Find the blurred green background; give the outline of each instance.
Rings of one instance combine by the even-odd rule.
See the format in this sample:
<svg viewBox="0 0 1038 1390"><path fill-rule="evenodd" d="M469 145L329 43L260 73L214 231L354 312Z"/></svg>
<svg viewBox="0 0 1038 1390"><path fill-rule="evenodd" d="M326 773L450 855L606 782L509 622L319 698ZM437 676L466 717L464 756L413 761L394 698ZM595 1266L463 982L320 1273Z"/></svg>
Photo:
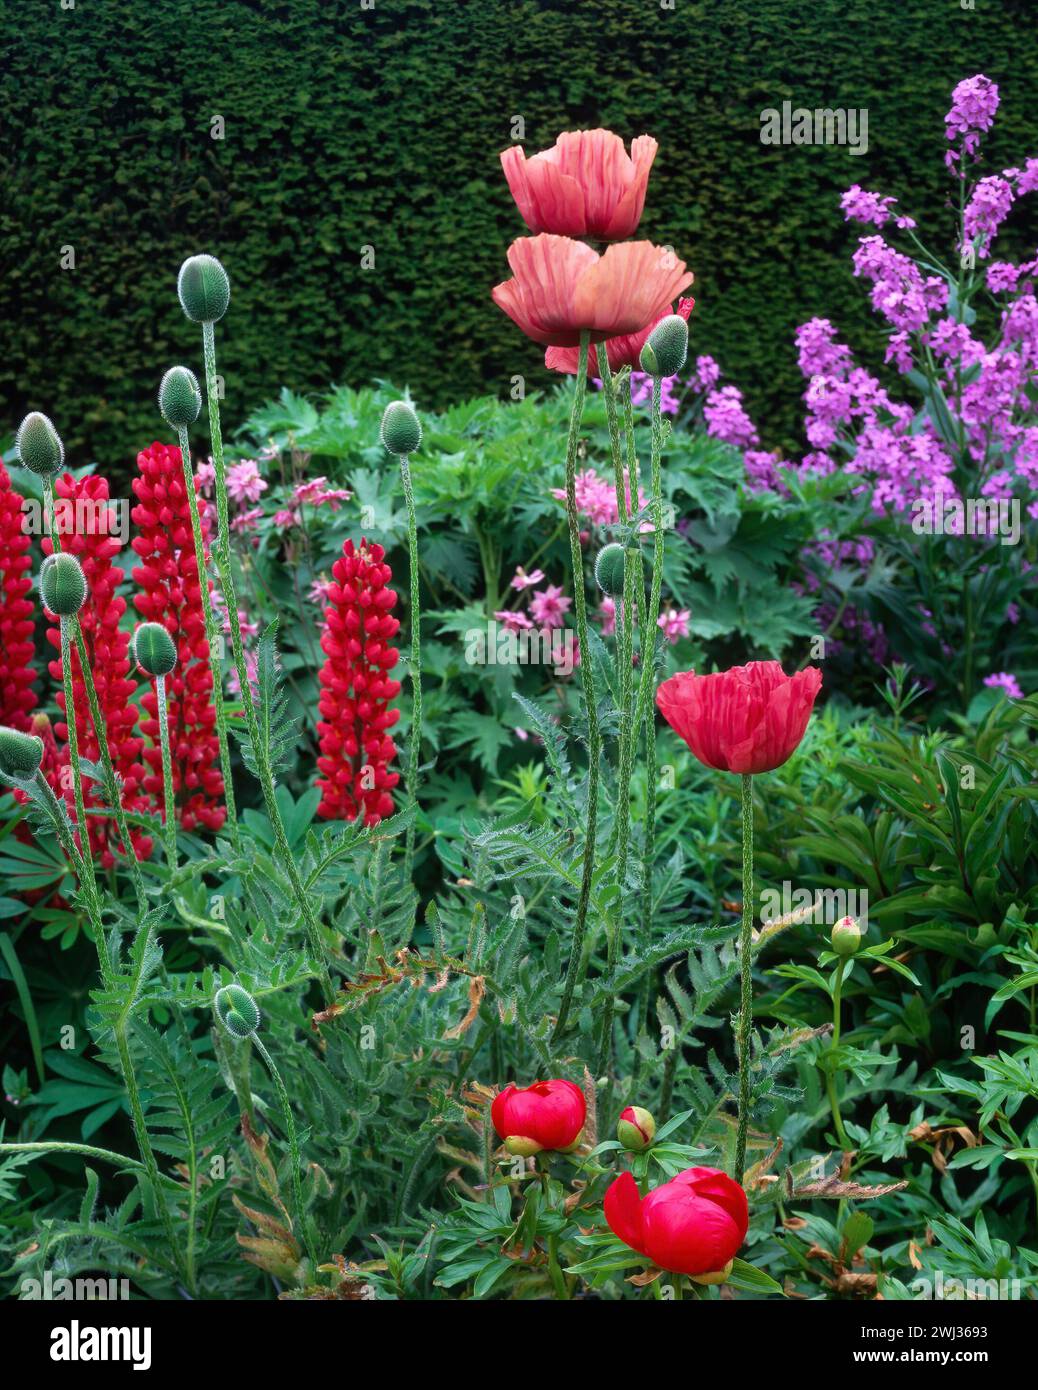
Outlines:
<svg viewBox="0 0 1038 1390"><path fill-rule="evenodd" d="M714 354L745 394L767 445L797 446L800 390L792 332L812 314L829 316L870 365L881 359L882 339L848 263L857 232L844 225L837 198L853 181L900 196L942 251L953 235L942 118L954 83L981 70L999 83L1004 105L985 151L1000 167L1038 152L1038 32L1032 0L980 0L968 11L956 0L699 0L596 0L485 0L467 4L419 0L218 0L74 1L74 8L3 1L6 67L0 86L2 318L7 349L0 360L1 434L13 429L26 408L45 409L65 436L72 461L119 471L160 428L153 397L163 370L178 359L199 368L199 340L176 302L175 275L183 256L204 249L221 256L232 278L232 307L218 334L230 429L283 384L298 390L390 378L430 406L484 392L505 394L517 372L533 387L548 382L541 355L489 301L490 286L507 276L506 245L523 231L497 160L521 115L530 153L551 143L560 129L606 125L628 138L647 131L661 141L640 233L676 248L696 272L693 349ZM759 112L786 99L803 106L868 107L869 153L856 158L845 148L761 146ZM1008 249L1034 249L1034 209L1017 208L1003 242ZM223 118L225 139L212 139L213 117Z"/></svg>

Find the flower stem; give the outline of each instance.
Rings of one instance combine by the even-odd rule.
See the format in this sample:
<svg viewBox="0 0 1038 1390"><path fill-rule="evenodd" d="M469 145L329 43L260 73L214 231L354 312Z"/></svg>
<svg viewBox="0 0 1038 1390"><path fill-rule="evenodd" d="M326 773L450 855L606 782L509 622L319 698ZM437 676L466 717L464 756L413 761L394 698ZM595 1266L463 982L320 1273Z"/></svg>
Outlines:
<svg viewBox="0 0 1038 1390"><path fill-rule="evenodd" d="M156 678L156 690L162 766L165 819L165 859L171 874L177 869L177 837L168 720L168 706L165 677L159 674Z"/></svg>
<svg viewBox="0 0 1038 1390"><path fill-rule="evenodd" d="M663 427L661 407L661 378L653 377L651 427L652 433L651 456L651 501L653 524L653 543L654 551L649 606L644 626L641 656L642 665L636 710L636 730L640 728L648 713L651 718L655 717L650 708L650 693L655 683L655 655L662 585L665 546L663 513L661 460L663 437Z"/></svg>
<svg viewBox="0 0 1038 1390"><path fill-rule="evenodd" d="M277 803L267 750L262 743L247 670L231 562L228 506L217 388L213 322L204 322L203 340L208 411L213 452L218 529L214 551L231 630L232 652L238 677L247 729L267 813L273 832L278 853L287 872L293 893L304 920L314 965L320 973L328 1001L334 997L334 990L324 956L319 923L309 900L291 849Z"/></svg>
<svg viewBox="0 0 1038 1390"><path fill-rule="evenodd" d="M638 737L644 722L646 755L646 809L641 870L641 946L647 947L651 935L653 903L652 892L655 851L655 813L657 786L654 694L656 682L656 649L665 549L661 455L663 440L663 427L661 405L661 378L654 376L652 390L651 429L651 504L653 523L653 564L648 609L642 630L640 679L635 711L634 739ZM629 451L633 453L633 406L627 401ZM643 986L642 1005L643 1018L648 1014L650 981L648 976Z"/></svg>
<svg viewBox="0 0 1038 1390"><path fill-rule="evenodd" d="M183 1258L175 1233L168 1205L162 1188L160 1175L148 1133L142 1103L128 1044L126 1022L121 1020L113 1028L118 1055L129 1102L133 1127L138 1146L147 1175L153 1189L155 1204L158 1210L170 1251L178 1269L186 1274Z"/></svg>
<svg viewBox="0 0 1038 1390"><path fill-rule="evenodd" d="M126 1034L126 1019L121 1017L113 1026L122 1077L126 1088L136 1140L146 1175L151 1184L171 1255L179 1269L183 1269L182 1259L162 1187L158 1168L150 1142ZM42 795L60 841L76 867L84 893L88 900L88 910L95 935L103 986L110 989L112 972L97 896L92 877L85 866L90 863L89 854L80 854L70 827L53 791L42 772L38 771L34 780ZM64 668L69 654L67 648L67 618L61 618L63 642L62 657ZM73 773L78 779L78 751Z"/></svg>
<svg viewBox="0 0 1038 1390"><path fill-rule="evenodd" d="M70 766L80 844L79 868L82 888L87 899L97 938L96 944L103 981L108 985L112 973L111 963L100 917L100 907L90 845L83 790L72 674L71 649L71 617L60 616L60 648Z"/></svg>
<svg viewBox="0 0 1038 1390"><path fill-rule="evenodd" d="M130 836L107 736L107 728L101 712L91 665L83 637L78 615L71 618L71 622L99 752L99 756L106 783L106 796L112 808L137 901L138 909L143 913L147 902L143 878Z"/></svg>
<svg viewBox="0 0 1038 1390"><path fill-rule="evenodd" d="M407 826L405 845L405 881L410 885L412 873L416 830L417 793L422 725L420 614L418 557L415 505L408 457L404 454L400 459L400 469L408 516L408 533L410 594L412 718L409 740L407 783L408 808L412 813L411 823Z"/></svg>
<svg viewBox="0 0 1038 1390"><path fill-rule="evenodd" d="M51 477L45 476L42 481L43 495L43 534L51 538L54 551L61 551L60 538L55 530L53 485Z"/></svg>
<svg viewBox="0 0 1038 1390"><path fill-rule="evenodd" d="M318 1262L308 1220L303 1202L300 1175L301 1160L297 1133L288 1095L279 1071L265 1046L259 1037L253 1033L253 1041L265 1063L275 1085L283 1115L290 1152L293 1198L301 1233L315 1274Z"/></svg>
<svg viewBox="0 0 1038 1390"><path fill-rule="evenodd" d="M842 1149L847 1152L851 1146L843 1126L836 1075L837 1069L835 1053L839 1046L840 1037L842 984L847 961L847 957L840 957L836 967L832 998L833 1006L833 1026L832 1043L826 1054L826 1088L836 1133Z"/></svg>
<svg viewBox="0 0 1038 1390"><path fill-rule="evenodd" d="M235 804L226 717L223 694L222 671L219 655L221 638L217 632L212 608L198 501L191 462L187 426L181 426L178 431L185 486L190 508L196 567L201 596L213 693L214 706L228 827L233 844L237 848L240 842Z"/></svg>
<svg viewBox="0 0 1038 1390"><path fill-rule="evenodd" d="M742 841L742 916L739 954L741 999L739 1019L738 1050L739 1085L737 1137L733 1178L741 1184L744 1170L750 1102L750 1040L752 1021L752 957L753 881L753 840L752 775L744 772L741 777Z"/></svg>
<svg viewBox="0 0 1038 1390"><path fill-rule="evenodd" d="M627 542L624 549L623 594L616 617L616 635L620 701L619 760L616 802L617 839L616 881L617 889L616 910L608 947L608 965L613 970L619 959L624 921L625 895L630 834L630 791L633 769L635 734L632 718L632 657L633 647L635 562L640 567L640 553ZM621 438L615 388L605 343L600 343L597 350L599 370L602 379L614 467L618 520L624 526L629 522ZM613 1001L611 995L602 1013L598 1072L606 1071L612 1041ZM632 493L632 507L636 504L636 495Z"/></svg>
<svg viewBox="0 0 1038 1390"><path fill-rule="evenodd" d="M589 770L582 872L569 959L560 1008L553 1035L556 1041L562 1036L582 968L587 917L594 866L596 845L598 791L601 742L595 694L591 654L588 637L584 572L576 504L575 482L578 439L584 404L588 356L589 334L586 329L581 333L576 381L567 442L566 465L566 497L581 675L588 728Z"/></svg>

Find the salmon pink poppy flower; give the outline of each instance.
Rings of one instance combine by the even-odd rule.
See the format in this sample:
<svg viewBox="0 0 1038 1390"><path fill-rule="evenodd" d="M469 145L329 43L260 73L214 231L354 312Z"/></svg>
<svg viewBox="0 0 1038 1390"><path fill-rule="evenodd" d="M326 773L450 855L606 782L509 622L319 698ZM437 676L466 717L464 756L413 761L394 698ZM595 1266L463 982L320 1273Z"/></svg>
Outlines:
<svg viewBox="0 0 1038 1390"><path fill-rule="evenodd" d="M711 768L743 774L761 773L775 769L786 762L802 741L822 679L821 670L809 667L787 678L778 662L752 662L721 673L699 676L691 672L680 673L660 684L655 702L666 720L700 761Z"/></svg>
<svg viewBox="0 0 1038 1390"><path fill-rule="evenodd" d="M561 133L554 146L527 159L522 148L513 144L500 155L508 186L530 231L614 241L632 236L642 215L650 170L658 148L656 140L646 134L633 140L629 157L621 138L609 130L597 130Z"/></svg>
<svg viewBox="0 0 1038 1390"><path fill-rule="evenodd" d="M743 1189L722 1171L698 1166L685 1171L641 1197L631 1172L624 1172L606 1190L603 1213L610 1228L621 1241L665 1271L696 1276L723 1270L741 1247L748 1227L748 1203Z"/></svg>
<svg viewBox="0 0 1038 1390"><path fill-rule="evenodd" d="M609 246L602 257L584 243L556 235L545 234L513 241L507 256L515 277L494 287L491 298L530 338L547 346L577 347L583 331L589 331L591 343L638 332L668 312L673 299L691 284L693 276L672 252L644 240Z"/></svg>
<svg viewBox="0 0 1038 1390"><path fill-rule="evenodd" d="M681 298L675 311L668 307L656 318L637 333L608 339L605 343L610 371L616 373L627 365L633 370L640 370L640 356L642 348L653 330L662 319L673 313L687 321L695 303L694 298ZM577 374L579 350L573 347L548 347L545 356L545 366L549 369L568 374ZM598 376L594 357L589 355L588 374Z"/></svg>
<svg viewBox="0 0 1038 1390"><path fill-rule="evenodd" d="M583 1128L586 1117L586 1100L580 1087L565 1079L552 1079L520 1089L511 1083L495 1097L491 1109L491 1117L495 1130L510 1152L528 1156L544 1150L565 1150L573 1146Z"/></svg>

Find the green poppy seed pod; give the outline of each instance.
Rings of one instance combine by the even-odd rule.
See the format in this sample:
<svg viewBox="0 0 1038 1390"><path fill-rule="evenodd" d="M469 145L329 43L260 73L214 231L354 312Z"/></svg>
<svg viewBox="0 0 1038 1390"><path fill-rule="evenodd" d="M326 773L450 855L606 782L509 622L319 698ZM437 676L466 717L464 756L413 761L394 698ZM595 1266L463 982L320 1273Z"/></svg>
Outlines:
<svg viewBox="0 0 1038 1390"><path fill-rule="evenodd" d="M260 1010L251 995L239 985L233 984L222 988L217 992L214 1002L217 1014L226 1029L232 1036L241 1039L251 1036L259 1029L261 1018Z"/></svg>
<svg viewBox="0 0 1038 1390"><path fill-rule="evenodd" d="M80 611L86 598L87 584L82 567L78 559L69 552L59 552L46 558L40 572L39 585L44 604L49 611L60 617L72 616Z"/></svg>
<svg viewBox="0 0 1038 1390"><path fill-rule="evenodd" d="M853 956L860 948L864 934L861 927L853 917L847 916L838 921L832 929L831 938L832 948L836 954L845 957Z"/></svg>
<svg viewBox="0 0 1038 1390"><path fill-rule="evenodd" d="M628 1106L621 1113L617 1127L617 1137L625 1149L632 1152L642 1152L651 1144L656 1132L655 1120L651 1114L642 1107Z"/></svg>
<svg viewBox="0 0 1038 1390"><path fill-rule="evenodd" d="M5 726L0 726L0 774L21 781L28 781L35 776L41 765L44 749L43 740L38 736L24 733Z"/></svg>
<svg viewBox="0 0 1038 1390"><path fill-rule="evenodd" d="M230 288L228 276L221 263L212 255L202 254L188 258L182 265L178 277L178 293L182 307L187 317L196 322L211 323L221 319L228 309L230 295Z"/></svg>
<svg viewBox="0 0 1038 1390"><path fill-rule="evenodd" d="M143 673L152 677L167 676L174 668L177 661L176 647L171 636L163 625L148 621L138 626L132 641L132 656Z"/></svg>
<svg viewBox="0 0 1038 1390"><path fill-rule="evenodd" d="M21 464L40 477L52 477L59 472L64 462L64 449L61 439L49 418L39 412L30 412L22 421L16 436L16 450Z"/></svg>
<svg viewBox="0 0 1038 1390"><path fill-rule="evenodd" d="M595 576L598 586L605 595L615 599L622 597L624 580L624 547L617 542L606 546L600 551L595 562Z"/></svg>
<svg viewBox="0 0 1038 1390"><path fill-rule="evenodd" d="M668 377L677 373L685 363L688 346L688 326L686 320L677 315L667 315L654 327L641 351L640 361L641 369L655 377Z"/></svg>
<svg viewBox="0 0 1038 1390"><path fill-rule="evenodd" d="M422 434L421 426L416 413L409 403L402 401L390 403L384 412L381 429L381 435L383 443L388 452L398 456L406 456L415 453L420 445Z"/></svg>
<svg viewBox="0 0 1038 1390"><path fill-rule="evenodd" d="M160 410L167 423L174 428L187 427L196 421L201 411L202 398L197 377L185 366L174 366L166 372L160 384L158 396Z"/></svg>

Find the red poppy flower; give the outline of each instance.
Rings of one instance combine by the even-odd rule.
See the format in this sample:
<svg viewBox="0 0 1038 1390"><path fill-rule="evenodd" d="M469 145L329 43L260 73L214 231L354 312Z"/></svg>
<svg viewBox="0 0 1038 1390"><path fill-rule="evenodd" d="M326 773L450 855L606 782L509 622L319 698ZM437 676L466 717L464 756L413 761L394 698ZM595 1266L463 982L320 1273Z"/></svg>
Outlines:
<svg viewBox="0 0 1038 1390"><path fill-rule="evenodd" d="M497 1134L508 1143L517 1140L522 1141L514 1146L514 1152L531 1154L544 1150L566 1150L574 1144L583 1128L586 1117L586 1101L583 1093L577 1085L565 1079L552 1079L520 1089L511 1083L493 1099L490 1116Z"/></svg>
<svg viewBox="0 0 1038 1390"><path fill-rule="evenodd" d="M632 236L642 215L650 169L658 149L657 140L645 134L633 140L629 157L621 138L609 130L597 130L561 133L554 146L527 159L521 146L514 145L502 152L500 158L508 184L522 217L531 231L577 237L586 236L614 242Z"/></svg>
<svg viewBox="0 0 1038 1390"><path fill-rule="evenodd" d="M667 313L673 300L692 283L693 275L673 252L644 240L613 245L601 256L584 243L560 236L545 234L513 241L507 256L515 277L494 287L491 297L528 337L547 346L577 347L583 331L589 331L591 343L638 332Z"/></svg>
<svg viewBox="0 0 1038 1390"><path fill-rule="evenodd" d="M605 345L610 369L614 374L626 365L633 370L640 370L640 356L642 348L653 330L662 319L673 313L687 321L695 303L694 298L680 298L676 310L672 311L669 306L656 318L639 332L606 340ZM548 348L545 355L545 366L549 369L568 374L576 374L579 357L579 348L553 346ZM597 376L596 356L589 354L588 369L589 376Z"/></svg>
<svg viewBox="0 0 1038 1390"><path fill-rule="evenodd" d="M722 1270L736 1254L744 1240L748 1225L748 1203L743 1189L722 1171L703 1166L686 1170L641 1198L631 1172L625 1172L608 1187L604 1200L604 1213L609 1227L620 1240L664 1270L694 1276Z"/></svg>
<svg viewBox="0 0 1038 1390"><path fill-rule="evenodd" d="M698 676L692 672L679 673L661 684L655 698L662 715L705 766L736 773L761 773L777 768L787 761L803 738L822 679L821 671L811 666L787 678L778 662L754 662L715 674Z"/></svg>

